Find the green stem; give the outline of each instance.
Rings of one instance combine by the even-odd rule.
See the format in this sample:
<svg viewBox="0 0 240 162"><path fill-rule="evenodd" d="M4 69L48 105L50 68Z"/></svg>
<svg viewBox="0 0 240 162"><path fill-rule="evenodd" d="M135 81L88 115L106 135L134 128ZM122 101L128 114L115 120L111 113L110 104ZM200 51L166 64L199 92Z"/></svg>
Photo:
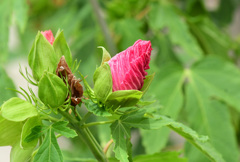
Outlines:
<svg viewBox="0 0 240 162"><path fill-rule="evenodd" d="M107 162L107 159L101 147L93 136L91 132L86 128L81 128L79 122L75 119L69 113L61 111L59 111L69 122L71 125L75 130L78 134L78 135L88 146L91 150L97 160L101 162Z"/></svg>
<svg viewBox="0 0 240 162"><path fill-rule="evenodd" d="M88 123L83 125L84 128L97 125L102 125L112 123L116 120L110 120L112 121L108 121L94 122Z"/></svg>
<svg viewBox="0 0 240 162"><path fill-rule="evenodd" d="M89 117L90 116L93 114L90 112L88 112L82 119L80 123L82 125Z"/></svg>
<svg viewBox="0 0 240 162"><path fill-rule="evenodd" d="M57 122L61 120L62 119L58 119L53 117L49 115L45 115L41 116L41 119L44 120L49 120L55 122Z"/></svg>

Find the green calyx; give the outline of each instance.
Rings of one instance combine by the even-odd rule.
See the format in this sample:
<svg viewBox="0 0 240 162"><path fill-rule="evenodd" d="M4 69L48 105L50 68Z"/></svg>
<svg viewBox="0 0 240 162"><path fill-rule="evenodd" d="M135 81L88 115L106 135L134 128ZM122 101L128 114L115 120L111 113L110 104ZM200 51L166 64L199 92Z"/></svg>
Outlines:
<svg viewBox="0 0 240 162"><path fill-rule="evenodd" d="M60 78L56 75L46 72L41 79L38 86L39 87L38 94L38 95L40 99L46 106L50 106L51 108L55 108L59 107L64 104L65 101L68 93L68 91L67 87L61 78Z"/></svg>
<svg viewBox="0 0 240 162"><path fill-rule="evenodd" d="M36 37L31 50L28 56L28 61L30 68L31 66L33 76L36 81L39 81L45 71L52 72L52 74L55 70L56 69L58 60L53 47L43 35L39 32L38 33Z"/></svg>
<svg viewBox="0 0 240 162"><path fill-rule="evenodd" d="M58 31L55 37L55 41L53 43L53 47L57 57L58 61L59 61L62 56L65 56L65 59L69 67L73 66L72 65L72 55L66 40L65 38L62 30L58 30Z"/></svg>
<svg viewBox="0 0 240 162"><path fill-rule="evenodd" d="M109 95L112 91L112 77L110 67L108 63L104 63L104 64L97 68L95 72L93 77L94 85L94 91L95 95L100 102L104 103Z"/></svg>
<svg viewBox="0 0 240 162"><path fill-rule="evenodd" d="M116 91L111 93L107 99L105 105L110 108L113 109L119 108L122 107L130 107L136 105L138 101L139 101L143 94L143 92L136 90L119 90L121 91Z"/></svg>

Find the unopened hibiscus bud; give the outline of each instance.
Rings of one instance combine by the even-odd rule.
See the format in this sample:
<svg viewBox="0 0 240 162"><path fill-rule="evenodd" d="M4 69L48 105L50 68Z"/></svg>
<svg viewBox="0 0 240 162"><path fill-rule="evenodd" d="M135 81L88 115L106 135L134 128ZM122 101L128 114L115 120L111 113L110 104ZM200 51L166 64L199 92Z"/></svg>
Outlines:
<svg viewBox="0 0 240 162"><path fill-rule="evenodd" d="M41 31L41 34L48 40L51 45L53 45L54 39L54 38L53 34L51 30L47 30L49 31Z"/></svg>
<svg viewBox="0 0 240 162"><path fill-rule="evenodd" d="M38 32L31 50L28 57L29 66L31 67L34 79L38 82L40 80L45 70L46 71L52 73L55 71L59 60L62 56L65 56L67 64L71 67L72 61L72 56L70 50L63 34L63 31L59 30L58 29L55 39L51 30L50 30L42 32Z"/></svg>
<svg viewBox="0 0 240 162"><path fill-rule="evenodd" d="M108 61L109 65L110 65L112 77L113 85L113 93L114 91L123 90L140 90L143 86L145 77L147 74L146 70L150 68L149 65L152 47L151 49L151 43L152 42L148 41L139 40L134 43L134 45L130 47L116 55Z"/></svg>
<svg viewBox="0 0 240 162"><path fill-rule="evenodd" d="M48 40L44 38L43 33L42 35L39 31L36 37L31 50L28 56L28 61L30 68L31 66L33 76L36 81L39 81L41 78L45 70L46 71L53 73L55 71L57 64L58 60L53 47L48 41Z"/></svg>
<svg viewBox="0 0 240 162"><path fill-rule="evenodd" d="M113 110L117 108L124 107L128 107L136 105L146 91L150 84L154 76L154 75L145 76L148 74L145 70L150 68L149 66L151 51L152 50L150 41L145 41L139 40L134 43L134 45L121 52L112 58L107 54L105 58L104 53L106 54L106 49L103 50L103 54L102 65L98 68L96 70L94 74L94 89L95 95L99 101L109 108Z"/></svg>

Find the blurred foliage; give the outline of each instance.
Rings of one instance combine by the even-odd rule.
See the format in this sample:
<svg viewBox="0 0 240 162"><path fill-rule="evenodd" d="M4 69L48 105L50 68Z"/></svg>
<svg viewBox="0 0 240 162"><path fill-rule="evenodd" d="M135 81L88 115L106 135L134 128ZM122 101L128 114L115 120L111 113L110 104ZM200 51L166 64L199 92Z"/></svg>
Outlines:
<svg viewBox="0 0 240 162"><path fill-rule="evenodd" d="M96 46L103 46L107 49L117 49L117 52L109 50L112 56L132 45L136 40L141 39L151 40L153 49L152 54L151 68L149 74L156 72L155 78L145 98L156 98L161 104L161 113L182 121L201 134L209 136L213 145L223 156L226 161L233 162L239 160L239 151L238 146L240 142L237 138L239 134L240 90L240 72L238 67L240 50L240 43L229 36L226 29L232 21L234 14L240 3L240 0L221 0L216 10L208 10L203 0L130 0L126 1L118 0L80 0L0 0L0 62L3 67L11 60L22 57L26 60L37 31L41 31L51 29L55 34L58 29L63 29L71 50L75 59L81 60L80 71L86 76L88 81L92 82L93 73L97 64L101 63L100 56L101 50ZM151 154L174 147L175 144L170 141L168 128L151 131L142 131L133 138L138 138L133 145L140 147L134 147L133 154L136 155L144 149L146 153ZM5 87L12 88L12 84L2 66L0 72L0 102L16 94L5 91ZM85 147L74 139L74 149L63 153L68 157L85 158L92 157ZM184 154L190 161L208 161L201 153L187 143L183 149ZM109 127L94 129L95 135L99 135L99 139L103 145L111 138L103 133L109 134ZM99 20L98 14L102 14L103 19ZM16 44L12 45L13 40L18 40ZM107 28L103 26L102 22L107 24ZM111 36L106 38L105 32ZM113 45L108 43L109 38ZM12 36L14 30L17 34ZM78 152L84 152L84 156ZM98 8L93 7L97 4Z"/></svg>

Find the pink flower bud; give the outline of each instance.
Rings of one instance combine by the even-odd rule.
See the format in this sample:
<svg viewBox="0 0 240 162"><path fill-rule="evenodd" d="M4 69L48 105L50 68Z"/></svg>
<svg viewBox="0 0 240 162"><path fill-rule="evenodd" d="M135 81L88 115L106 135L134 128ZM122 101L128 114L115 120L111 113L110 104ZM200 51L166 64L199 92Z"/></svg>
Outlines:
<svg viewBox="0 0 240 162"><path fill-rule="evenodd" d="M53 34L51 30L47 30L49 31L43 31L45 32L41 31L41 32L46 39L48 40L51 45L52 45L55 39L54 38Z"/></svg>
<svg viewBox="0 0 240 162"><path fill-rule="evenodd" d="M121 52L110 59L108 63L109 63L111 70L112 77L113 83L113 91L122 90L139 90L142 88L144 81L145 77L147 74L146 70L150 68L149 65L152 47L151 49L151 43L152 42L148 41L139 40L135 42L133 46L128 47L126 50Z"/></svg>

